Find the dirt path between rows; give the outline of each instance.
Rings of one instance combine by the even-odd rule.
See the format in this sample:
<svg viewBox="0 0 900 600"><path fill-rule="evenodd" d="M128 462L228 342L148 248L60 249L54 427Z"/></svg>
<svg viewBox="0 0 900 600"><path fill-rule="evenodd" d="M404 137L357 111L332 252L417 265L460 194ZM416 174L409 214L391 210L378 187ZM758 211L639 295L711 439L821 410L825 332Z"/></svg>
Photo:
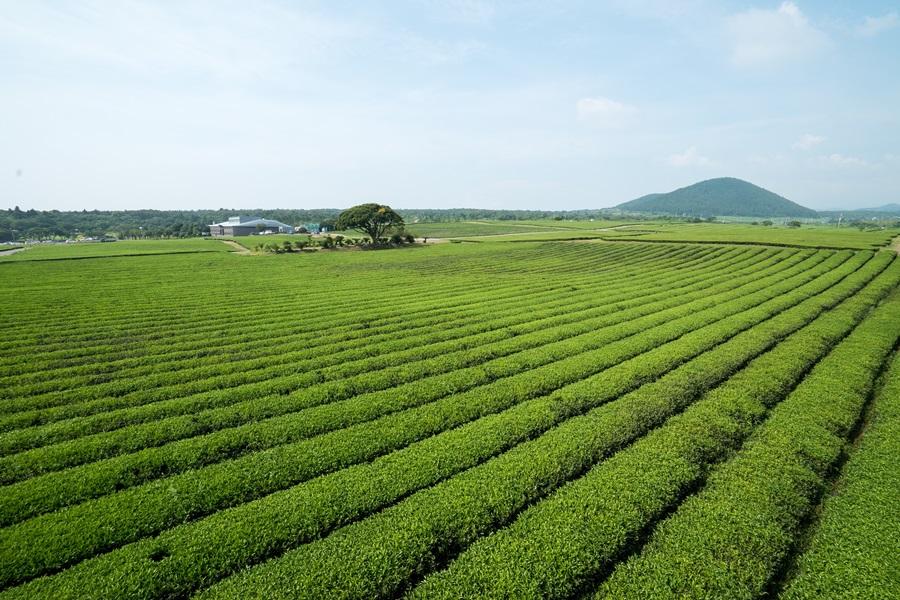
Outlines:
<svg viewBox="0 0 900 600"><path fill-rule="evenodd" d="M22 247L24 248L15 248L13 249L0 251L0 256L5 256L10 255L26 250L26 248Z"/></svg>
<svg viewBox="0 0 900 600"><path fill-rule="evenodd" d="M234 249L230 253L241 255L251 255L252 253L250 250L236 242L231 240L218 240L230 246Z"/></svg>
<svg viewBox="0 0 900 600"><path fill-rule="evenodd" d="M900 254L900 236L898 236L898 237L894 239L890 246L890 248L898 254Z"/></svg>

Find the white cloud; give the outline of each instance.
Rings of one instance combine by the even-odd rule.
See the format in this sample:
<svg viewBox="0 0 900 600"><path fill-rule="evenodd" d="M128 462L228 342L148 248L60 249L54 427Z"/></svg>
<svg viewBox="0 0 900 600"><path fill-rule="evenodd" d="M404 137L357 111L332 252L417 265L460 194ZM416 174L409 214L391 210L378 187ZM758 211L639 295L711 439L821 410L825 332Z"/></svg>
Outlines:
<svg viewBox="0 0 900 600"><path fill-rule="evenodd" d="M750 164L762 166L784 165L789 159L787 156L781 153L776 153L774 154L753 154L748 157L747 160Z"/></svg>
<svg viewBox="0 0 900 600"><path fill-rule="evenodd" d="M879 17L866 17L863 23L856 28L856 33L864 37L873 37L883 32L894 28L900 25L900 17L897 12L891 12Z"/></svg>
<svg viewBox="0 0 900 600"><path fill-rule="evenodd" d="M368 34L366 29L356 24L286 7L270 1L255 3L252 9L216 10L208 3L182 3L172 7L142 1L110 3L99 0L86 0L78 3L23 3L20 10L0 15L0 40L15 44L28 55L89 73L102 72L106 82L116 75L136 76L145 81L155 76L170 80L178 77L209 78L222 82L247 83L263 80L279 81L294 77L318 63L344 51L350 43Z"/></svg>
<svg viewBox="0 0 900 600"><path fill-rule="evenodd" d="M425 5L433 11L440 19L452 22L470 25L485 25L491 22L495 16L496 9L493 3L482 0L425 0Z"/></svg>
<svg viewBox="0 0 900 600"><path fill-rule="evenodd" d="M384 37L384 52L395 61L430 66L435 66L447 64L460 64L485 51L488 47L484 43L474 40L465 40L445 42L424 37L408 32L404 32Z"/></svg>
<svg viewBox="0 0 900 600"><path fill-rule="evenodd" d="M732 40L732 60L735 65L743 67L763 66L807 58L815 54L827 45L827 36L812 25L794 2L784 2L775 10L752 9L733 15L727 19L727 28Z"/></svg>
<svg viewBox="0 0 900 600"><path fill-rule="evenodd" d="M675 167L686 167L707 166L711 164L711 160L707 157L699 154L696 148L692 146L683 153L670 155L667 159L668 164Z"/></svg>
<svg viewBox="0 0 900 600"><path fill-rule="evenodd" d="M809 150L825 141L825 137L812 134L805 134L796 142L791 146L795 149L804 150Z"/></svg>
<svg viewBox="0 0 900 600"><path fill-rule="evenodd" d="M603 97L587 97L578 100L576 107L579 119L599 126L611 128L624 126L639 112L636 107Z"/></svg>
<svg viewBox="0 0 900 600"><path fill-rule="evenodd" d="M706 10L704 0L614 0L610 3L618 10L633 17L668 20L687 16L698 11Z"/></svg>
<svg viewBox="0 0 900 600"><path fill-rule="evenodd" d="M817 159L821 162L830 165L841 167L870 167L872 165L863 159L856 157L843 155L838 153L834 153L829 155L821 156Z"/></svg>

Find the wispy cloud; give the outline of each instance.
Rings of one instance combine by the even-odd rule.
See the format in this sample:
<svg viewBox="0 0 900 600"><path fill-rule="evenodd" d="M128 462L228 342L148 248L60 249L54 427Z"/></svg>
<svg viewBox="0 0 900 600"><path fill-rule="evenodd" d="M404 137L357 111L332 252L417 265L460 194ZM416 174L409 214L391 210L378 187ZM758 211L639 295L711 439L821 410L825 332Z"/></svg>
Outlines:
<svg viewBox="0 0 900 600"><path fill-rule="evenodd" d="M709 166L713 162L707 157L699 154L696 147L692 146L682 153L677 153L669 156L666 161L670 166L682 168L687 167Z"/></svg>
<svg viewBox="0 0 900 600"><path fill-rule="evenodd" d="M794 2L784 2L775 10L753 9L733 15L727 19L727 29L732 41L732 61L735 65L743 67L759 67L807 58L814 55L827 45L828 40L825 34L812 25Z"/></svg>
<svg viewBox="0 0 900 600"><path fill-rule="evenodd" d="M0 66L3 76L0 110L5 117L0 148L0 208L120 208L242 205L345 206L371 196L404 206L595 207L599 198L634 198L638 187L659 190L717 171L768 182L817 207L857 196L872 204L900 198L900 129L896 108L900 79L889 75L900 30L891 11L900 14L898 2L851 10L852 21L811 1L609 0L605 2L536 2L532 0L411 0L379 3L311 2L212 0L166 3L150 0L35 0L0 2ZM810 64L806 70L765 68L809 56L833 54L836 65Z"/></svg>
<svg viewBox="0 0 900 600"><path fill-rule="evenodd" d="M704 9L704 0L612 0L611 4L618 10L626 14L634 17L667 20L686 16Z"/></svg>
<svg viewBox="0 0 900 600"><path fill-rule="evenodd" d="M93 0L71 5L31 2L11 15L0 14L0 38L29 49L30 56L42 56L69 67L93 73L95 68L102 68L106 79L115 74L144 79L155 75L170 79L181 77L202 77L222 82L243 83L263 79L278 80L342 51L351 42L371 33L349 20L333 19L313 13L289 9L273 2L260 2L251 10L214 10L206 3L186 3L168 8L153 3L140 1L112 4Z"/></svg>
<svg viewBox="0 0 900 600"><path fill-rule="evenodd" d="M393 57L394 61L431 66L462 63L485 51L487 47L485 43L475 40L444 41L431 39L406 32L402 32L385 38L383 42L386 54Z"/></svg>
<svg viewBox="0 0 900 600"><path fill-rule="evenodd" d="M894 11L879 17L874 17L866 16L863 23L856 28L856 33L864 37L873 37L900 25L900 15Z"/></svg>
<svg viewBox="0 0 900 600"><path fill-rule="evenodd" d="M834 166L843 167L869 167L873 166L867 161L858 157L843 155L838 153L834 153L829 155L825 155L818 157L819 162Z"/></svg>
<svg viewBox="0 0 900 600"><path fill-rule="evenodd" d="M484 0L423 0L424 4L436 14L440 19L452 22L471 25L485 25L492 21L496 13L496 8L494 3Z"/></svg>
<svg viewBox="0 0 900 600"><path fill-rule="evenodd" d="M788 157L784 154L780 153L775 153L773 154L753 154L747 157L747 162L754 165L768 166L784 164L788 161Z"/></svg>
<svg viewBox="0 0 900 600"><path fill-rule="evenodd" d="M795 149L804 150L809 150L825 141L825 137L812 134L805 134L796 142L791 146Z"/></svg>
<svg viewBox="0 0 900 600"><path fill-rule="evenodd" d="M613 128L622 127L628 124L639 112L636 107L604 97L586 97L577 101L576 108L579 119L602 127Z"/></svg>

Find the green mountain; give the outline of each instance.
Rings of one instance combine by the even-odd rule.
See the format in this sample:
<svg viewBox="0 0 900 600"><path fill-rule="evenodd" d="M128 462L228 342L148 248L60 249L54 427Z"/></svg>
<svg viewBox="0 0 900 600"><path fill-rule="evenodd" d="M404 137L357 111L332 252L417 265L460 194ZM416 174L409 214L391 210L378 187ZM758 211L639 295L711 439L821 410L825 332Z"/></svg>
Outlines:
<svg viewBox="0 0 900 600"><path fill-rule="evenodd" d="M620 204L616 208L627 211L694 216L731 216L816 218L818 214L813 210L795 203L779 195L748 182L735 178L726 177L707 180L667 193L659 193L651 194Z"/></svg>
<svg viewBox="0 0 900 600"><path fill-rule="evenodd" d="M883 212L900 213L900 203L892 203L881 206L872 208L855 209L857 210L868 212Z"/></svg>

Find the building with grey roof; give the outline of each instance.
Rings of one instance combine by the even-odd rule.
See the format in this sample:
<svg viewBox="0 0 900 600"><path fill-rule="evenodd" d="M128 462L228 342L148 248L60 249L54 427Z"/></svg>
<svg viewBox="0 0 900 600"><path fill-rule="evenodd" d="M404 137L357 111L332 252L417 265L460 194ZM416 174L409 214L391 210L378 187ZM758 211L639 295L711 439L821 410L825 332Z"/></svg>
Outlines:
<svg viewBox="0 0 900 600"><path fill-rule="evenodd" d="M274 220L257 217L250 217L239 216L229 218L228 221L210 225L210 235L215 236L243 236L255 234L272 233L293 233L295 229L291 226Z"/></svg>

